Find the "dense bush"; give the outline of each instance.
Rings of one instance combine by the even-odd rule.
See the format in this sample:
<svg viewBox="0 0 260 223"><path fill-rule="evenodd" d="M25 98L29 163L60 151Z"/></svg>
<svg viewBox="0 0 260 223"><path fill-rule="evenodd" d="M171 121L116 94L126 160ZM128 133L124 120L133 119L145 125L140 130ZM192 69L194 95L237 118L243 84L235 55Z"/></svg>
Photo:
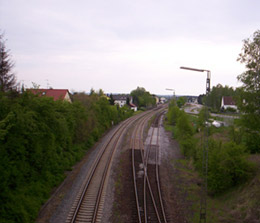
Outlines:
<svg viewBox="0 0 260 223"><path fill-rule="evenodd" d="M218 194L223 192L248 180L252 175L254 171L254 167L252 165L247 159L247 155L245 147L243 145L239 145L232 141L223 145L221 141L217 141L210 139L208 143L208 189L211 194ZM176 113L177 115L177 121L174 130L174 136L180 144L181 150L185 157L190 158L194 161L194 164L199 173L203 174L203 157L204 147L203 142L193 136L194 131L191 125L187 114L180 110ZM202 110L197 121L200 128L205 128L205 113L208 110ZM170 117L173 113L173 107L178 107L171 103L167 116L167 120L172 122L169 124L175 124L171 121L176 118ZM237 133L234 128L231 133L238 141L237 136L241 133Z"/></svg>
<svg viewBox="0 0 260 223"><path fill-rule="evenodd" d="M175 100L172 100L169 105L167 115L166 115L168 123L172 125L175 125L177 122L177 120L179 116L180 110L176 105L176 104Z"/></svg>
<svg viewBox="0 0 260 223"><path fill-rule="evenodd" d="M233 187L245 182L252 176L254 169L251 163L247 160L247 156L245 152L245 147L241 145L238 145L233 142L226 143L222 145L221 143L217 143L216 141L210 140L208 154L208 188L211 193L216 194L223 192Z"/></svg>
<svg viewBox="0 0 260 223"><path fill-rule="evenodd" d="M174 125L176 126L173 133L174 138L178 139L181 149L182 153L186 156L189 157L193 157L195 152L196 142L196 140L192 137L194 133L194 131L189 119L188 115L183 111L179 109L174 100L172 100L169 106L167 115L167 120L169 124Z"/></svg>
<svg viewBox="0 0 260 223"><path fill-rule="evenodd" d="M132 112L127 110L122 110L114 106L109 105L107 99L98 95L88 96L84 95L82 100L75 99L73 103L58 101L53 101L52 98L44 97L38 97L27 92L12 98L6 93L0 93L0 201L1 205L0 210L0 222L34 222L38 212L41 206L48 197L52 188L59 184L63 179L65 170L69 170L74 163L82 157L86 149L90 146L111 126L113 122L116 123L132 114Z"/></svg>
<svg viewBox="0 0 260 223"><path fill-rule="evenodd" d="M179 108L183 107L187 100L187 98L185 97L179 97L177 101L177 105Z"/></svg>
<svg viewBox="0 0 260 223"><path fill-rule="evenodd" d="M193 129L189 120L188 116L184 111L180 110L179 113L176 125L177 129L177 138L181 139L184 138L188 137L193 135Z"/></svg>

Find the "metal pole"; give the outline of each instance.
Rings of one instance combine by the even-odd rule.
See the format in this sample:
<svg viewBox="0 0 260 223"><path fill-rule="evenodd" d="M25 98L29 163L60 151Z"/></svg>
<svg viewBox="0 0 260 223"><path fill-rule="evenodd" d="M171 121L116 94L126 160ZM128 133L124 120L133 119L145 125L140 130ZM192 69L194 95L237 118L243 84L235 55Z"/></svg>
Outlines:
<svg viewBox="0 0 260 223"><path fill-rule="evenodd" d="M209 117L208 116L208 109L206 105L205 106L206 110L205 111L205 125L204 130L203 156L203 180L203 184L201 188L201 192L200 215L200 223L206 223L207 215L207 187L208 181L207 183L208 167L208 141L209 131L209 127L207 123ZM207 72L206 87L206 96L208 96L210 92L210 85L211 73L209 70L192 68L188 67L180 67L180 69L184 69L193 71L202 72Z"/></svg>

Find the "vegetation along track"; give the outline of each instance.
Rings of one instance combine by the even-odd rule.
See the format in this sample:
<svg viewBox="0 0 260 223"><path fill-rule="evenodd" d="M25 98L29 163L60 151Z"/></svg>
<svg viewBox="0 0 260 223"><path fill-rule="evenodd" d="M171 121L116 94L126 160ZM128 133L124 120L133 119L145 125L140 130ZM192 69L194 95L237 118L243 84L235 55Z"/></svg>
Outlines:
<svg viewBox="0 0 260 223"><path fill-rule="evenodd" d="M152 110L138 115L131 118L121 123L115 130L108 141L104 143L102 147L97 155L95 160L86 178L85 182L82 186L76 198L70 211L66 221L67 223L82 222L101 222L104 202L106 185L108 180L109 173L114 154L119 145L119 143L123 136L126 130L134 123L138 120L151 115L149 115L155 112Z"/></svg>
<svg viewBox="0 0 260 223"><path fill-rule="evenodd" d="M159 142L158 144L159 136L159 131L158 124L164 108L162 108L139 120L137 124L134 129L131 140L132 158L132 162L133 178L136 204L134 213L137 213L131 217L134 222L140 222L138 223L147 222L167 222L167 221L162 198L161 193L159 177ZM155 118L152 125L152 133L149 145L144 150L143 135L145 123L155 114ZM153 164L149 164L151 160L155 160Z"/></svg>

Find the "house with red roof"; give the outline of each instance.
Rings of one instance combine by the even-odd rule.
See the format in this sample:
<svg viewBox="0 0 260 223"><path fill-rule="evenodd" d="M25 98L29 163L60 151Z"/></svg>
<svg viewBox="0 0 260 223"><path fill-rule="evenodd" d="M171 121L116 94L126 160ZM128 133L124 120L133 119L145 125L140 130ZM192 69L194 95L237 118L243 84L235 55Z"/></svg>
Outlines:
<svg viewBox="0 0 260 223"><path fill-rule="evenodd" d="M237 110L237 107L235 101L234 101L232 96L223 96L222 99L221 104L221 108L222 110L226 110L227 108L231 108Z"/></svg>
<svg viewBox="0 0 260 223"><path fill-rule="evenodd" d="M66 89L28 89L28 91L32 92L34 94L39 96L52 97L54 101L60 100L65 101L72 102L70 96L69 91Z"/></svg>
<svg viewBox="0 0 260 223"><path fill-rule="evenodd" d="M137 110L137 106L134 104L130 102L129 104L130 108L136 112Z"/></svg>

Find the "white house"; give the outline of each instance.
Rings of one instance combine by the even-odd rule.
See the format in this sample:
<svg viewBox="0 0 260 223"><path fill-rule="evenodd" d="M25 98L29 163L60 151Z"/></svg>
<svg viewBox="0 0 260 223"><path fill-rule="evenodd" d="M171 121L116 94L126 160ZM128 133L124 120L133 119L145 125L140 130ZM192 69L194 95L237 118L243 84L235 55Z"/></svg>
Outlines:
<svg viewBox="0 0 260 223"><path fill-rule="evenodd" d="M134 109L135 113L137 110L137 106L134 104L130 102L129 105L133 111Z"/></svg>
<svg viewBox="0 0 260 223"><path fill-rule="evenodd" d="M221 109L226 110L227 108L231 108L237 110L237 106L236 106L235 102L231 96L223 96L222 98L221 105Z"/></svg>
<svg viewBox="0 0 260 223"><path fill-rule="evenodd" d="M127 95L113 95L112 98L113 96L114 104L120 106L118 107L122 107L127 104Z"/></svg>
<svg viewBox="0 0 260 223"><path fill-rule="evenodd" d="M160 99L160 103L163 104L168 100L164 97L161 97Z"/></svg>
<svg viewBox="0 0 260 223"><path fill-rule="evenodd" d="M114 104L119 106L120 108L127 104L128 103L132 110L137 111L137 107L134 103L133 105L133 98L129 95L112 95L112 99L114 100Z"/></svg>

